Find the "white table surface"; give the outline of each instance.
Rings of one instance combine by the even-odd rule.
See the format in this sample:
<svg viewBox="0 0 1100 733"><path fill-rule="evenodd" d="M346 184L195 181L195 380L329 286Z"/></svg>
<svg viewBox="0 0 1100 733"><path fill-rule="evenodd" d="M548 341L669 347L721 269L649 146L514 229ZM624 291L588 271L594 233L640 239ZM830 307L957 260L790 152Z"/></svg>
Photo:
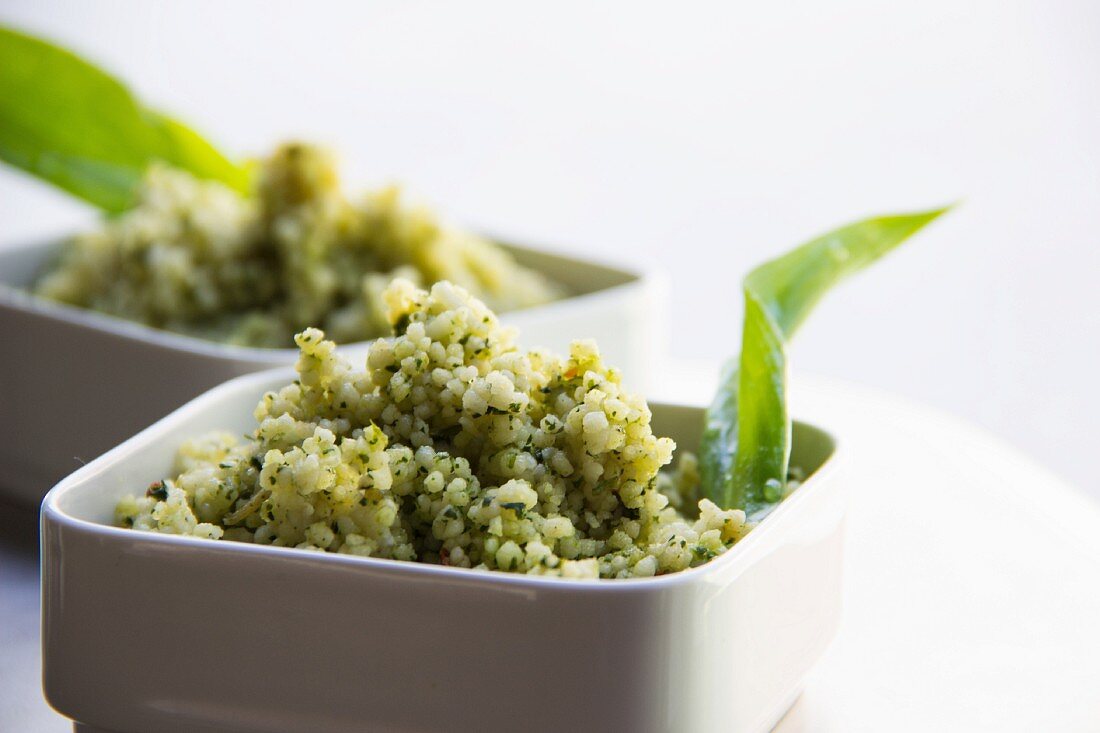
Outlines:
<svg viewBox="0 0 1100 733"><path fill-rule="evenodd" d="M955 419L872 390L813 378L797 381L792 401L798 417L824 425L839 436L847 456L852 499L849 518L844 622L834 644L810 678L805 692L778 728L783 733L807 731L1100 731L1100 506L987 435ZM0 731L68 731L67 722L47 707L40 695L36 521L34 512L0 506ZM657 397L701 401L713 388L712 368L680 366Z"/></svg>

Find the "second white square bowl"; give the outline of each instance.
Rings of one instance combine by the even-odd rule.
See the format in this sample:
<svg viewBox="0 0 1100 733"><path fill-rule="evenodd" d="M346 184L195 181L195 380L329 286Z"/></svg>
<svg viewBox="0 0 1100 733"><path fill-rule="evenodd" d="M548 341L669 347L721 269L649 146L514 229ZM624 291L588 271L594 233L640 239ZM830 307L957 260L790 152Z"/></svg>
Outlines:
<svg viewBox="0 0 1100 733"><path fill-rule="evenodd" d="M298 350L236 347L171 333L87 310L47 301L29 294L25 289L57 249L56 243L0 250L0 395L0 492L25 502L38 503L48 488L73 470L205 390L241 374L294 363ZM647 388L655 339L662 338L666 293L663 281L648 270L631 270L513 245L505 245L520 262L564 284L571 296L550 304L502 314L501 321L520 329L521 341L528 346L543 346L563 353L574 338L595 338L609 362L623 369L634 389ZM365 353L367 342L340 347L351 354Z"/></svg>

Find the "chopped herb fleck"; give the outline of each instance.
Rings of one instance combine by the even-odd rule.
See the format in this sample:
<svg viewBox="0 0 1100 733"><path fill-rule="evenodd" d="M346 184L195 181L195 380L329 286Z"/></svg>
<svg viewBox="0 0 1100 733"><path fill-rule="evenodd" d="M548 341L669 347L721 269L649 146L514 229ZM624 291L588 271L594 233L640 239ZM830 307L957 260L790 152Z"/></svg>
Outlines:
<svg viewBox="0 0 1100 733"><path fill-rule="evenodd" d="M162 480L150 484L147 490L146 495L160 501L166 501L168 497L167 484Z"/></svg>
<svg viewBox="0 0 1100 733"><path fill-rule="evenodd" d="M522 519L524 516L527 508L523 502L501 502L501 507L505 509L509 509L513 511L518 519Z"/></svg>

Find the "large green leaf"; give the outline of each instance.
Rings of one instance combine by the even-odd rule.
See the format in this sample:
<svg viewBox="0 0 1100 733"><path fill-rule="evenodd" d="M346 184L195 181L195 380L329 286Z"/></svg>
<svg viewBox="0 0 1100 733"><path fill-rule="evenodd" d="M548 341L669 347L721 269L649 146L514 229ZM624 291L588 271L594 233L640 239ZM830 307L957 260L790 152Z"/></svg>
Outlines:
<svg viewBox="0 0 1100 733"><path fill-rule="evenodd" d="M761 517L783 497L788 469L791 429L786 396L787 372L786 343L824 294L840 281L880 258L945 212L944 208L920 213L872 218L837 229L751 271L743 283L745 307L741 355L725 367L715 399L708 409L700 454L702 492L722 507L743 509L753 518Z"/></svg>
<svg viewBox="0 0 1100 733"><path fill-rule="evenodd" d="M232 163L201 137L182 124L143 106L119 81L67 51L17 31L0 27L0 159L58 186L106 210L116 212L129 207L140 179L152 161L160 161L207 179L218 180L241 192L248 190L247 170Z"/></svg>

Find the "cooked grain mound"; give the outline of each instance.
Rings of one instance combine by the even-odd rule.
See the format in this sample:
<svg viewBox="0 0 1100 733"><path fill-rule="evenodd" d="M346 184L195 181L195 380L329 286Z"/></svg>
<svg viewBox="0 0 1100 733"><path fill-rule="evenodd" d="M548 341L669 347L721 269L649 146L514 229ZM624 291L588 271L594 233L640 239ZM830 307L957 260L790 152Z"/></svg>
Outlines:
<svg viewBox="0 0 1100 733"><path fill-rule="evenodd" d="M484 304L450 282L437 283L427 292L399 279L383 292L387 318L398 335L372 343L364 369L351 366L318 329L307 329L295 338L301 350L297 382L265 395L254 413L259 426L245 443L228 434L205 437L182 446L173 478L154 484L144 497L125 499L118 508L118 522L140 529L466 567L563 576L619 578L671 572L699 564L723 552L749 529L742 511L722 511L709 501L700 501L698 518L688 519L669 503L694 494L694 459L685 457L677 474L658 475L672 459L673 441L653 435L647 403L622 389L620 372L603 364L594 342L575 341L568 357L516 349L513 335Z"/></svg>
<svg viewBox="0 0 1100 733"><path fill-rule="evenodd" d="M426 285L443 279L461 285L500 311L544 303L561 295L560 288L538 273L520 266L508 252L486 239L440 225L428 211L401 206L396 187L374 192L354 204L341 194L333 158L323 150L299 144L285 145L260 166L256 195L244 198L223 186L163 167L150 170L135 208L96 231L72 239L35 287L36 294L173 331L240 345L288 348L296 331L319 325L337 342L359 341L388 334L380 292L397 275Z"/></svg>

